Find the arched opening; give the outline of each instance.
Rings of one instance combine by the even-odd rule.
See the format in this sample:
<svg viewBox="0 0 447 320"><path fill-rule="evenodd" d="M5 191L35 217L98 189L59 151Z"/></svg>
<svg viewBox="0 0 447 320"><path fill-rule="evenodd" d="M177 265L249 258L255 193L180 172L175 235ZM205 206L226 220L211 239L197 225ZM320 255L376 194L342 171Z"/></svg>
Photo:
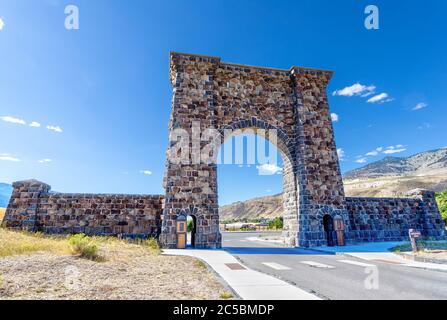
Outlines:
<svg viewBox="0 0 447 320"><path fill-rule="evenodd" d="M194 248L195 248L196 244L197 224L197 219L195 215L188 215L187 220L187 246Z"/></svg>
<svg viewBox="0 0 447 320"><path fill-rule="evenodd" d="M326 235L327 243L328 246L335 246L334 237L334 227L333 218L329 215L327 214L323 216L323 223L324 231Z"/></svg>
<svg viewBox="0 0 447 320"><path fill-rule="evenodd" d="M297 184L292 157L283 138L277 136L271 139L267 131L254 128L247 128L234 131L232 135L226 138L219 151L217 173L218 180L219 212L221 231L247 231L262 233L266 231L287 246L296 246L298 231L298 211ZM268 163L258 157L268 156ZM272 163L270 157L272 153L276 157ZM227 241L224 236L223 246L228 246Z"/></svg>

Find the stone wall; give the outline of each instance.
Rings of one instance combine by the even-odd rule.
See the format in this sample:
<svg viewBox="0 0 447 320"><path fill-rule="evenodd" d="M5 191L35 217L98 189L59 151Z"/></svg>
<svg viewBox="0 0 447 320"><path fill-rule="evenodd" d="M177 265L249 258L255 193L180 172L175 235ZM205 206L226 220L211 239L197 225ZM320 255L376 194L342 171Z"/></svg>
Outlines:
<svg viewBox="0 0 447 320"><path fill-rule="evenodd" d="M2 226L16 230L38 231L51 234L63 234L84 233L88 235L93 235L135 237L158 237L161 229L161 216L164 196L155 195L129 195L83 194L51 193L49 185L33 180L13 183L13 192Z"/></svg>
<svg viewBox="0 0 447 320"><path fill-rule="evenodd" d="M422 236L439 239L445 237L445 224L441 218L435 198L435 193L424 190L416 190L409 194L410 198L359 198L347 197L346 200L349 216L351 228L351 237L360 242L387 241L397 241L408 240L408 233L409 229L415 229L422 232Z"/></svg>

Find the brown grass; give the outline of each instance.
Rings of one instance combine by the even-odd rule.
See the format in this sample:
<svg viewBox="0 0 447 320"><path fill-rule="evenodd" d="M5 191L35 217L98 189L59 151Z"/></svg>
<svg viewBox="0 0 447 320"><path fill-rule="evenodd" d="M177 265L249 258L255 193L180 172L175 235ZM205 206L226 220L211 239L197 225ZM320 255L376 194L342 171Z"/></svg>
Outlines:
<svg viewBox="0 0 447 320"><path fill-rule="evenodd" d="M71 237L58 237L0 229L0 299L78 299L88 300L97 299L229 299L233 298L203 263L194 258L160 255L161 250L155 240L140 241L133 243L115 238L77 236L76 241ZM92 244L97 248L97 254L105 259L100 261L90 258L83 258L84 249ZM74 288L66 281L75 276L78 287ZM86 241L87 246L78 246ZM80 250L75 250L74 244Z"/></svg>
<svg viewBox="0 0 447 320"><path fill-rule="evenodd" d="M0 208L0 225L5 215L6 209L4 208Z"/></svg>
<svg viewBox="0 0 447 320"><path fill-rule="evenodd" d="M49 252L57 254L70 254L70 246L65 238L60 238L45 236L39 233L33 234L22 232L15 232L0 228L0 257L4 257L8 256L17 255L35 252Z"/></svg>

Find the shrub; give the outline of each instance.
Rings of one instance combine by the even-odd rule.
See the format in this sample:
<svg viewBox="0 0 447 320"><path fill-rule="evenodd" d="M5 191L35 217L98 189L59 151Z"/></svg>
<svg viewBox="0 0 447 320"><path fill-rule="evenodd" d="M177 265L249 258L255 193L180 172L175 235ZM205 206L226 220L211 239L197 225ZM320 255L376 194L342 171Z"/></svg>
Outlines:
<svg viewBox="0 0 447 320"><path fill-rule="evenodd" d="M205 263L201 260L196 259L194 262L195 265L199 268L203 269L207 269L207 267Z"/></svg>
<svg viewBox="0 0 447 320"><path fill-rule="evenodd" d="M193 220L188 220L187 225L187 230L188 232L192 232L194 228L194 224Z"/></svg>
<svg viewBox="0 0 447 320"><path fill-rule="evenodd" d="M269 229L276 229L274 230L282 229L283 227L283 219L282 217L280 218L278 217L273 220L269 222Z"/></svg>
<svg viewBox="0 0 447 320"><path fill-rule="evenodd" d="M152 254L157 254L157 255L161 253L161 250L159 245L156 239L154 238L150 238L146 240L145 240L141 243L143 246L148 248Z"/></svg>
<svg viewBox="0 0 447 320"><path fill-rule="evenodd" d="M77 234L69 237L68 241L72 249L73 253L80 255L80 257L96 261L103 260L98 253L98 246L93 238L88 237L84 234Z"/></svg>
<svg viewBox="0 0 447 320"><path fill-rule="evenodd" d="M224 292L220 294L220 299L223 300L228 300L233 298L233 295L230 293L228 292Z"/></svg>
<svg viewBox="0 0 447 320"><path fill-rule="evenodd" d="M436 194L436 199L438 203L439 208L442 216L442 218L447 224L447 191L444 191L444 192Z"/></svg>

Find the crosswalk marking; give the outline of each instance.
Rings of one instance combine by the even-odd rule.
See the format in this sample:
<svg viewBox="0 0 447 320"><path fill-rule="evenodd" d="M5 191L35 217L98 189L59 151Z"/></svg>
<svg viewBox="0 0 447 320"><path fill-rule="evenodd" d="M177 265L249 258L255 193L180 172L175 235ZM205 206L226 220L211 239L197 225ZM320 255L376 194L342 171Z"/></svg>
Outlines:
<svg viewBox="0 0 447 320"><path fill-rule="evenodd" d="M338 262L346 263L348 264L355 265L363 267L375 267L376 265L364 263L356 261L348 260L338 260Z"/></svg>
<svg viewBox="0 0 447 320"><path fill-rule="evenodd" d="M312 261L301 261L300 263L308 265L312 267L319 268L331 269L336 268L333 266L324 264Z"/></svg>
<svg viewBox="0 0 447 320"><path fill-rule="evenodd" d="M276 270L291 270L291 268L285 266L272 262L263 262L262 264Z"/></svg>

